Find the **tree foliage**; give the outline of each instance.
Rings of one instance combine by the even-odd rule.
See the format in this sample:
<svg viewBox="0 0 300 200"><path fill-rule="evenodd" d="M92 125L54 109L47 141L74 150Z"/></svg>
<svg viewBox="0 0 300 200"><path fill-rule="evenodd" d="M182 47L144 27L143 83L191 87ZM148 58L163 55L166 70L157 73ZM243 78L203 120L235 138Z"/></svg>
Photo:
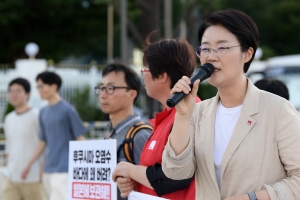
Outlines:
<svg viewBox="0 0 300 200"><path fill-rule="evenodd" d="M2 63L7 62L11 63L17 59L26 57L24 50L25 45L29 42L34 42L38 44L40 48L40 52L37 57L52 59L58 61L70 55L78 56L83 55L95 56L106 55L106 45L104 46L106 39L106 7L100 4L94 4L90 3L88 8L84 8L82 2L77 0L14 0L2 0L0 3L0 10L1 14L0 23L1 32L0 41L0 60Z"/></svg>
<svg viewBox="0 0 300 200"><path fill-rule="evenodd" d="M267 16L266 14L266 22L267 26L265 28L264 37L265 43L269 45L274 50L277 55L295 54L300 52L299 48L300 44L300 39L299 35L300 29L300 1L283 1L270 8Z"/></svg>
<svg viewBox="0 0 300 200"><path fill-rule="evenodd" d="M94 121L102 121L106 120L107 117L95 103L89 102L93 99L90 99L90 88L91 87L87 86L83 89L77 89L75 94L69 99L69 101L76 109L78 113L82 120L87 122Z"/></svg>
<svg viewBox="0 0 300 200"><path fill-rule="evenodd" d="M199 96L201 100L204 100L209 99L213 97L217 94L217 88L207 83L201 83L203 84L199 84L199 86L197 94Z"/></svg>
<svg viewBox="0 0 300 200"><path fill-rule="evenodd" d="M114 4L114 57L119 57L120 51L120 0L5 0L0 1L0 10L1 14L0 23L1 32L0 39L0 62L5 63L11 63L17 59L27 57L24 52L25 45L29 42L35 42L39 45L40 49L39 57L48 59L52 59L56 62L60 61L69 55L78 56L85 56L87 63L93 58L105 64L107 53L107 4ZM261 46L265 51L267 56L298 53L298 47L300 43L298 35L300 12L299 13L300 3L298 0L253 0L249 1L233 0L172 0L173 37L180 37L180 22L185 20L187 27L187 40L194 46L198 45L197 36L197 30L206 13L219 9L232 8L238 9L243 11L250 15L257 23L261 36ZM141 47L147 35L154 30L157 30L157 38L164 37L165 28L164 25L164 0L128 0L128 24L129 35L133 40L135 46Z"/></svg>
<svg viewBox="0 0 300 200"><path fill-rule="evenodd" d="M260 33L260 46L262 47L264 54L263 59L273 56L279 55L296 54L299 52L300 38L299 39L298 34L300 27L300 11L299 13L300 6L300 2L297 0L253 0L249 1L231 0L217 0L213 10L229 8L233 8L238 9L243 11L253 18L257 25Z"/></svg>

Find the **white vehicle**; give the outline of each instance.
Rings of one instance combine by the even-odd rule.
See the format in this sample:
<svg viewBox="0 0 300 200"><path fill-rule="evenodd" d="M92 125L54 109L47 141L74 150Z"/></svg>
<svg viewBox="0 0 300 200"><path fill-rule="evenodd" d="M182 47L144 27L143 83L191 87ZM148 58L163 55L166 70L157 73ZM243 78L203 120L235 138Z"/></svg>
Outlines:
<svg viewBox="0 0 300 200"><path fill-rule="evenodd" d="M254 59L251 64L246 74L245 75L249 78L250 78L253 83L254 83L259 80L263 78L264 78L264 74L266 67L266 62L260 60L263 54L263 52L261 48L259 46L258 48L255 55Z"/></svg>
<svg viewBox="0 0 300 200"><path fill-rule="evenodd" d="M278 79L284 82L287 86L289 90L290 101L295 107L298 111L300 114L300 54L296 55L280 56L270 58L266 62L266 68L265 75L266 77L270 77Z"/></svg>
<svg viewBox="0 0 300 200"><path fill-rule="evenodd" d="M252 83L254 83L259 80L263 78L264 78L265 68L266 70L266 61L253 60L246 74L245 75L249 78L251 79Z"/></svg>

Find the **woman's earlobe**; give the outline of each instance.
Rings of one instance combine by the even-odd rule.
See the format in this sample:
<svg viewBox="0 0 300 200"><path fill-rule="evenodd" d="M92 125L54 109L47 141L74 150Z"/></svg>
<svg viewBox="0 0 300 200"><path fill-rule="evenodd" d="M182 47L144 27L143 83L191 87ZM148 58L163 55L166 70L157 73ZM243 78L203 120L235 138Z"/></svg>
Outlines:
<svg viewBox="0 0 300 200"><path fill-rule="evenodd" d="M244 53L245 58L244 56L245 62L246 64L249 60L250 62L250 60L252 57L254 53L254 49L252 47L248 47L250 48Z"/></svg>

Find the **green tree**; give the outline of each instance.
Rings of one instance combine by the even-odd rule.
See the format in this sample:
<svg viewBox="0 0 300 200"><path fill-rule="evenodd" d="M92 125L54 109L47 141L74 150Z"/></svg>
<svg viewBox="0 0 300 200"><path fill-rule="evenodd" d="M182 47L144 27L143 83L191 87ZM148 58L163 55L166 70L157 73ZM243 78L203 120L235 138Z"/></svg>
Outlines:
<svg viewBox="0 0 300 200"><path fill-rule="evenodd" d="M40 48L40 52L37 57L52 59L59 61L65 57L71 55L77 56L86 55L93 57L102 57L98 55L106 55L106 40L106 6L100 5L89 2L88 7L84 7L81 1L75 0L67 0L63 1L59 0L2 0L0 3L0 10L1 14L0 25L1 32L0 41L0 61L10 63L17 59L26 57L24 50L25 45L29 42L34 42L38 44Z"/></svg>
<svg viewBox="0 0 300 200"><path fill-rule="evenodd" d="M102 121L106 120L106 116L99 108L96 104L91 102L96 102L95 99L90 99L90 88L91 87L87 86L83 88L85 89L76 89L76 93L68 100L72 105L74 105L82 120L87 122L94 121ZM96 94L95 97L96 99Z"/></svg>
<svg viewBox="0 0 300 200"><path fill-rule="evenodd" d="M265 41L276 53L278 55L296 54L300 52L299 48L300 44L300 39L299 35L300 29L300 1L283 1L270 8L267 16L266 17L266 33L265 31L264 36Z"/></svg>
<svg viewBox="0 0 300 200"><path fill-rule="evenodd" d="M200 98L201 100L205 100L213 97L217 94L217 89L213 86L207 83L201 83L203 84L199 84L199 86L197 94Z"/></svg>
<svg viewBox="0 0 300 200"><path fill-rule="evenodd" d="M8 102L4 113L2 118L3 120L6 116L8 114L14 110L14 107Z"/></svg>
<svg viewBox="0 0 300 200"><path fill-rule="evenodd" d="M263 60L272 56L288 54L295 54L299 52L300 39L298 36L300 21L300 15L299 11L300 7L300 2L297 0L253 0L249 1L231 0L216 0L212 10L216 10L228 8L234 8L240 10L246 13L253 18L257 25L260 33L260 45L264 52Z"/></svg>

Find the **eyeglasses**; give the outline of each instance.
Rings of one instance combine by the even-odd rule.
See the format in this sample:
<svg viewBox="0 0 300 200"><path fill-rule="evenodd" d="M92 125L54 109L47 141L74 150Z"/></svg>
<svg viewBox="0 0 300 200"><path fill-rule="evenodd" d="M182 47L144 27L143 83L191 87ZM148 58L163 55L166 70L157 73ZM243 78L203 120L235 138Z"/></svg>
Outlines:
<svg viewBox="0 0 300 200"><path fill-rule="evenodd" d="M148 69L141 69L141 74L143 75L144 72L150 72L150 70Z"/></svg>
<svg viewBox="0 0 300 200"><path fill-rule="evenodd" d="M99 95L105 90L108 95L112 95L113 94L115 89L128 89L126 90L132 89L128 87L114 86L108 86L104 87L102 86L98 86L96 87L95 88L95 92L98 96Z"/></svg>
<svg viewBox="0 0 300 200"><path fill-rule="evenodd" d="M15 94L20 94L24 92L25 94L25 91L21 90L8 90L8 94L10 95Z"/></svg>
<svg viewBox="0 0 300 200"><path fill-rule="evenodd" d="M219 46L217 50L216 50L212 48L210 48L199 46L195 49L196 54L199 58L202 57L208 57L211 52L214 51L217 55L218 57L222 57L226 55L228 49L232 49L231 48L240 46L242 45L237 45L235 46L227 47L223 46Z"/></svg>
<svg viewBox="0 0 300 200"><path fill-rule="evenodd" d="M42 85L37 85L37 87L36 87L38 90L43 89L44 86Z"/></svg>

